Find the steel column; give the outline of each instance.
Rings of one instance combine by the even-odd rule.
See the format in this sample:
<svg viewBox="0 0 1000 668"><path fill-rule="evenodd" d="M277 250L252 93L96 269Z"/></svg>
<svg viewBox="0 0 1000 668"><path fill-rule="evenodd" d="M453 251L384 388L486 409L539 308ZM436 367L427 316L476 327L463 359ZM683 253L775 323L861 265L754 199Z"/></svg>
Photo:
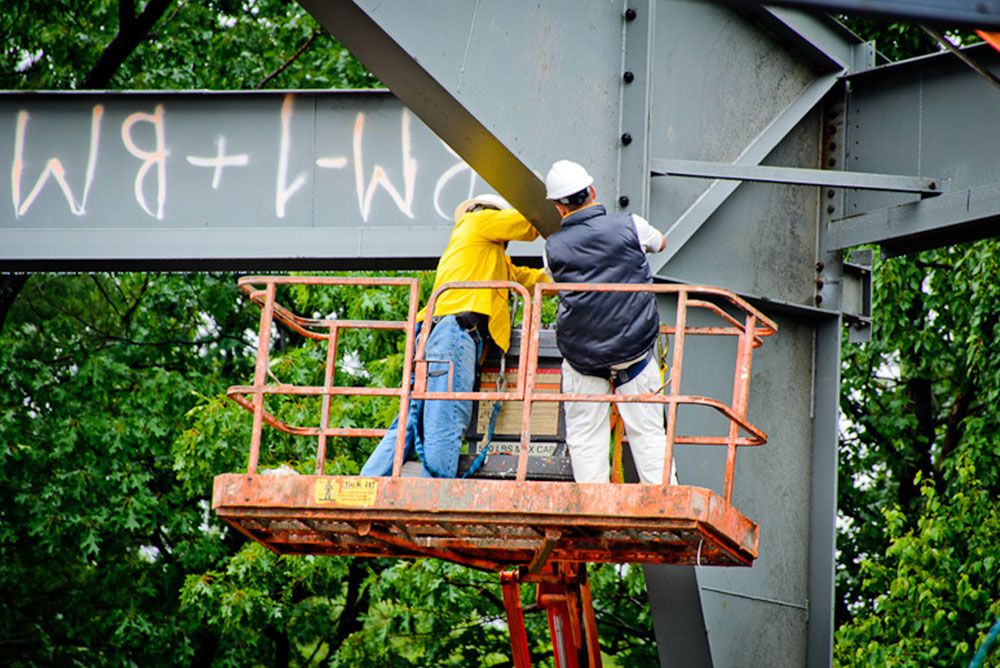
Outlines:
<svg viewBox="0 0 1000 668"><path fill-rule="evenodd" d="M835 315L816 324L815 373L813 384L813 412L811 490L809 532L808 619L807 664L812 668L832 665L836 553L836 539L840 350L842 319Z"/></svg>
<svg viewBox="0 0 1000 668"><path fill-rule="evenodd" d="M604 187L598 186L598 193L608 206L648 216L649 194L649 118L652 72L652 57L654 38L656 0L630 0L623 25L623 37L621 85L621 117L618 143L618 191L601 195Z"/></svg>
<svg viewBox="0 0 1000 668"><path fill-rule="evenodd" d="M652 615L653 628L657 641L660 664L663 668L712 668L713 660L707 631L705 627L703 605L698 583L696 566L678 566L644 565L644 571L651 608L655 611ZM661 607L685 612L668 617L654 613Z"/></svg>

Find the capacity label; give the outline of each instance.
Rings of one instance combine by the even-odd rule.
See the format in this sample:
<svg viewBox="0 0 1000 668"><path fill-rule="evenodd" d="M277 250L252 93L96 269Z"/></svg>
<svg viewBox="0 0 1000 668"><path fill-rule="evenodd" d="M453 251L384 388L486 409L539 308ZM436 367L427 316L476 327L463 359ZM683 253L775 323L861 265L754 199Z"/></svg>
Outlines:
<svg viewBox="0 0 1000 668"><path fill-rule="evenodd" d="M353 507L371 507L375 502L377 495L377 481L373 479L359 478L328 478L315 481L314 498L316 504L330 504Z"/></svg>

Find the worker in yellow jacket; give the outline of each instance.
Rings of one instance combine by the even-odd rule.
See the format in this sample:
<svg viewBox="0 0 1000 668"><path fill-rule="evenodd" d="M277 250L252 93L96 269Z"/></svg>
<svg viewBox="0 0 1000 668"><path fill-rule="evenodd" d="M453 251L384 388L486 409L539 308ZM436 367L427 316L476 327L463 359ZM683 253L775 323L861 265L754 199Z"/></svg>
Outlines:
<svg viewBox="0 0 1000 668"><path fill-rule="evenodd" d="M454 211L455 224L448 244L437 266L434 289L448 282L500 280L519 282L530 291L536 283L549 280L544 270L515 266L505 252L508 241L530 241L538 238L538 232L523 216L497 195L485 194L463 201ZM453 364L453 391L461 392L473 390L478 360L485 344L490 340L506 353L510 343L510 320L507 289L453 289L442 293L436 303L432 329L425 358L436 361L428 364L428 392L448 391L448 360ZM472 413L472 401L411 401L407 427L405 460L416 454L421 461L424 477L455 477L463 435ZM361 476L385 476L391 474L398 427L398 415L361 470ZM424 309L417 316L421 323L425 315Z"/></svg>

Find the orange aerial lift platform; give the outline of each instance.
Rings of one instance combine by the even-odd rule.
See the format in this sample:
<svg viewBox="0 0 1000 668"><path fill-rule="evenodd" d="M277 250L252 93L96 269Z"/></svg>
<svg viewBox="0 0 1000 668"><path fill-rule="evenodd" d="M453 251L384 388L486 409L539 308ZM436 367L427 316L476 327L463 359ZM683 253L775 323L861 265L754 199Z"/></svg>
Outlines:
<svg viewBox="0 0 1000 668"><path fill-rule="evenodd" d="M215 478L213 506L219 516L238 531L279 553L440 559L500 574L515 666L531 665L518 584L536 583L538 604L548 612L557 667L601 664L585 564L589 562L691 564L750 567L757 555L759 527L731 504L737 447L765 444L766 434L746 419L752 351L778 329L774 323L741 298L720 288L682 285L538 284L532 296L520 284L496 281L447 284L431 294L419 340L415 341L418 288L416 278L244 277L238 284L261 309L258 353L253 385L231 387L228 396L254 414L247 473L226 473ZM386 429L331 426L331 399L335 396L398 396L401 424L405 424L411 400L467 400L499 403L520 426L516 447L491 458L510 458L509 478L427 478L404 475L404 429L399 429L392 476L373 478L325 474L327 443L333 437L381 437ZM574 395L538 384L543 296L566 291L628 292L647 291L676 298L674 322L660 328L671 343L669 370L658 393L645 395ZM532 479L530 462L553 454L532 454L532 433L540 430L531 409L568 401L664 403L666 422L663 484L604 484ZM522 299L523 313L516 368L501 369L495 388L468 392L428 392L426 347L436 300L447 289L506 289ZM410 291L407 321L369 321L303 317L278 303L278 288L297 284L404 289ZM334 386L338 336L345 329L396 329L407 335L400 387ZM698 336L735 337L732 401L680 393L685 341ZM326 343L323 386L300 386L270 381L270 335L275 321L304 337ZM257 470L264 424L286 433L317 439L315 474L278 475ZM725 447L727 452L722 492L671 483L674 446L678 444ZM267 399L279 394L320 399L319 425L288 425L268 410ZM678 434L678 411L692 407L715 412L725 426L718 435ZM707 313L714 324L689 324L690 311Z"/></svg>

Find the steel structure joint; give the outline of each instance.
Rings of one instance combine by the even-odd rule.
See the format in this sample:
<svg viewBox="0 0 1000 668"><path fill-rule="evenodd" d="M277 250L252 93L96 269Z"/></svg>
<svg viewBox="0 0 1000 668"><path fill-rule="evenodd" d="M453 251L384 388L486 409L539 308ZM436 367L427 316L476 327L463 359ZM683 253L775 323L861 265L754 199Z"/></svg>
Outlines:
<svg viewBox="0 0 1000 668"><path fill-rule="evenodd" d="M843 303L841 307L851 343L866 342L871 339L872 291L872 273L873 251L869 249L859 249L851 252L849 261L843 262L843 273L841 289Z"/></svg>
<svg viewBox="0 0 1000 668"><path fill-rule="evenodd" d="M820 198L821 239L817 267L815 304L842 312L845 300L843 280L844 274L842 254L825 250L824 231L830 221L842 210L844 197L843 182L850 183L850 176L837 170L816 170L822 174L832 176L825 184L826 189L825 196ZM821 164L833 166L845 161L848 153L844 140L845 107L847 103L845 86L839 85L828 95L823 106ZM884 175L863 175L868 176L880 176L901 181L907 177L888 177ZM863 179L854 179L856 187Z"/></svg>
<svg viewBox="0 0 1000 668"><path fill-rule="evenodd" d="M874 41L867 41L853 45L851 62L850 73L855 73L867 71L876 67L876 45Z"/></svg>

